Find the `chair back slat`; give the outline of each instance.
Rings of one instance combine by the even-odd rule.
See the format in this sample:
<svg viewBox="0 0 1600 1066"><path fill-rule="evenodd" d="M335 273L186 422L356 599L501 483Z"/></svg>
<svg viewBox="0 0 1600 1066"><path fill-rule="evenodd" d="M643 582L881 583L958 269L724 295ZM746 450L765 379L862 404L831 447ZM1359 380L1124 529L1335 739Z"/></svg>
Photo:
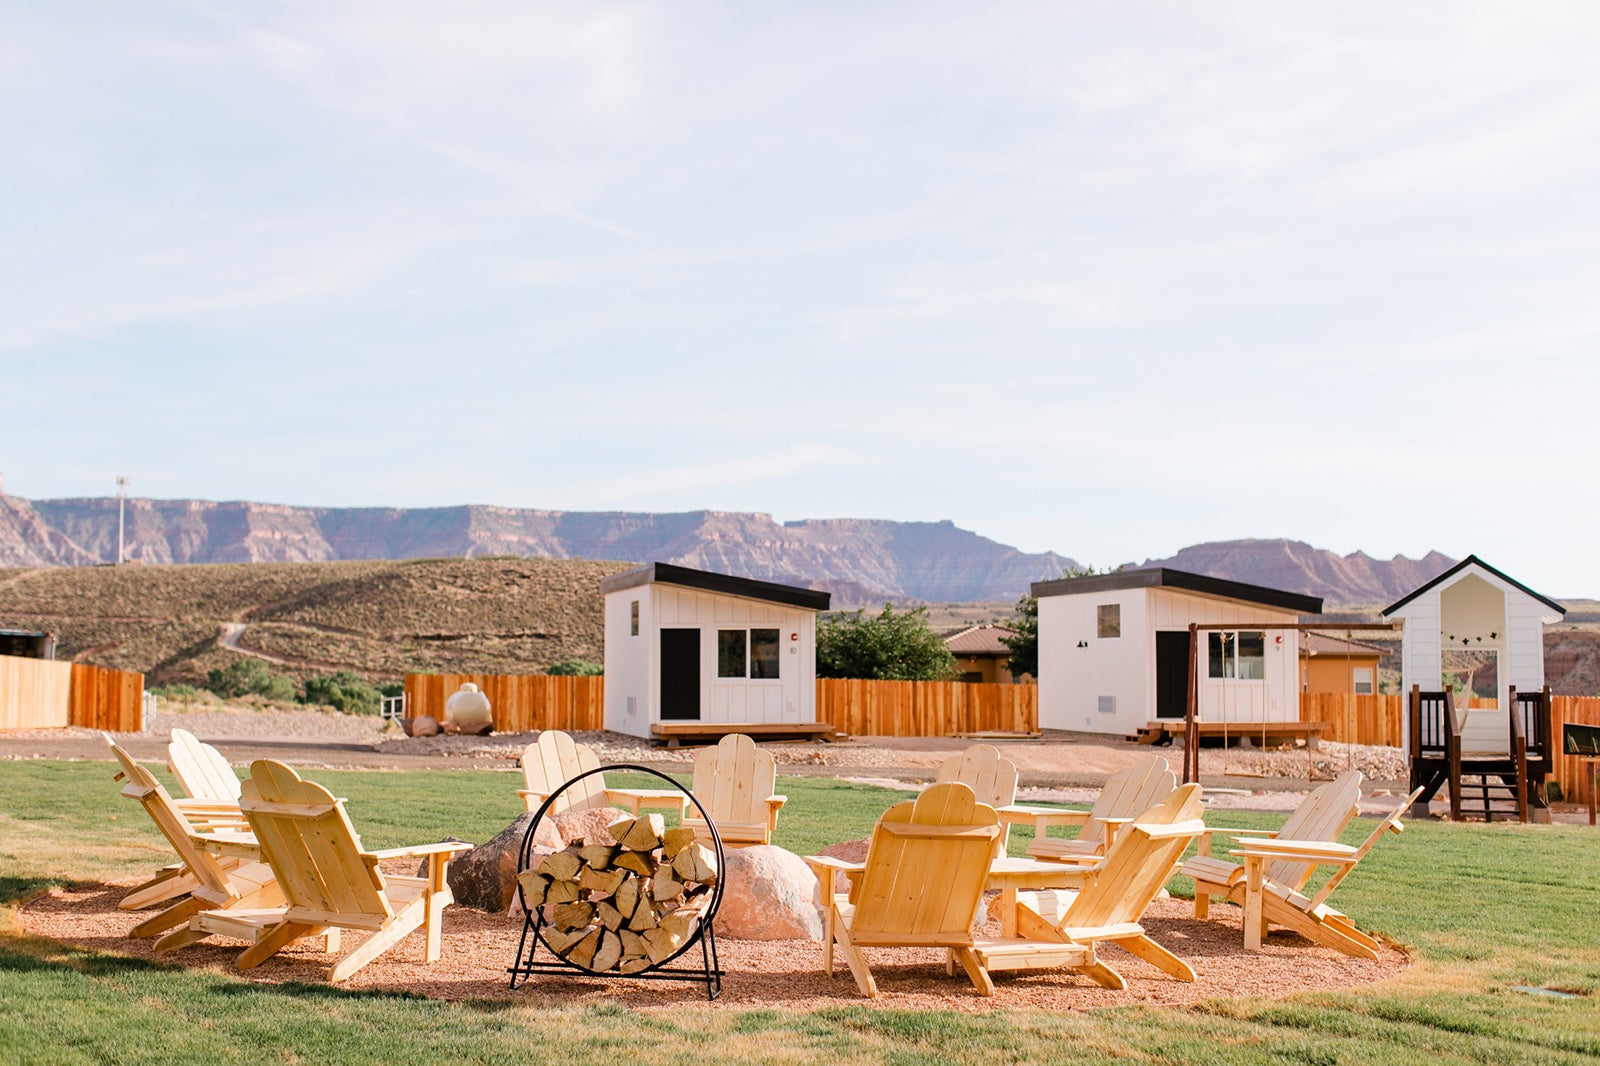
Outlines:
<svg viewBox="0 0 1600 1066"><path fill-rule="evenodd" d="M714 820L746 823L767 822L766 799L774 793L776 782L776 762L771 753L761 750L748 735L731 734L722 738L717 745L703 749L696 756L692 792Z"/></svg>
<svg viewBox="0 0 1600 1066"><path fill-rule="evenodd" d="M1165 759L1159 756L1145 756L1125 769L1110 776L1090 812L1089 819L1078 836L1078 840L1097 843L1105 839L1104 818L1133 818L1166 800L1178 786L1177 777L1170 769Z"/></svg>
<svg viewBox="0 0 1600 1066"><path fill-rule="evenodd" d="M1362 772L1351 770L1313 790L1288 818L1278 833L1278 839L1314 842L1335 842L1358 813ZM1315 864L1284 859L1264 863L1264 876L1270 881L1297 890L1308 881L1316 869Z"/></svg>
<svg viewBox="0 0 1600 1066"><path fill-rule="evenodd" d="M240 797L241 781L225 757L214 747L199 740L189 731L175 728L171 731L167 767L190 798L227 803L237 803Z"/></svg>
<svg viewBox="0 0 1600 1066"><path fill-rule="evenodd" d="M974 745L941 764L936 776L936 783L959 781L972 788L979 802L995 807L1004 807L1015 803L1018 781L1018 772L1014 763L1002 755L994 745Z"/></svg>
<svg viewBox="0 0 1600 1066"><path fill-rule="evenodd" d="M970 941L970 930L983 889L999 830L998 816L992 807L979 803L970 787L958 781L932 785L914 800L896 805L883 815L871 838L850 927L851 935L905 935L942 937L953 942ZM963 835L951 835L950 829L977 830Z"/></svg>
<svg viewBox="0 0 1600 1066"><path fill-rule="evenodd" d="M376 858L365 853L341 802L319 784L301 779L293 769L275 760L258 760L251 765L251 777L243 785L240 805L289 903L289 919L294 920L296 910L318 915L340 915L380 921L391 916Z"/></svg>
<svg viewBox="0 0 1600 1066"><path fill-rule="evenodd" d="M231 898L234 894L229 880L215 857L196 847L192 837L195 831L189 820L177 806L168 792L150 772L136 761L107 734L102 734L117 761L125 781L122 794L140 803L186 868L202 884L204 892Z"/></svg>
<svg viewBox="0 0 1600 1066"><path fill-rule="evenodd" d="M600 767L599 759L591 748L576 743L569 734L558 730L546 730L524 749L521 759L527 790L546 795L552 794L565 783L586 772ZM608 802L603 775L593 775L562 794L550 810L554 814L607 806Z"/></svg>

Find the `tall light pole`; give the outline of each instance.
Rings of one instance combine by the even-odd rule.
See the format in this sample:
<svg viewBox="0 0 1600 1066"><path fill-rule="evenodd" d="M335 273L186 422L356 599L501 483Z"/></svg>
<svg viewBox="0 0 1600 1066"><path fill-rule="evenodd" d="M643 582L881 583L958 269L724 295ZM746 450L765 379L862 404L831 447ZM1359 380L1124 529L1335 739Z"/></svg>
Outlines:
<svg viewBox="0 0 1600 1066"><path fill-rule="evenodd" d="M127 482L127 478L123 476L117 476L116 481L118 488L119 510L117 560L118 567L124 563L124 527L125 493Z"/></svg>

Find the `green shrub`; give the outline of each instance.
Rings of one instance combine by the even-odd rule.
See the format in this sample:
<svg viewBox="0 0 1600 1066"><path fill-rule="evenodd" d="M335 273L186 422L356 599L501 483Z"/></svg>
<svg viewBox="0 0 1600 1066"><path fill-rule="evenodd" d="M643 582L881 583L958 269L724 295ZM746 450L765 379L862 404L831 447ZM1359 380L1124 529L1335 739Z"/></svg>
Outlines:
<svg viewBox="0 0 1600 1066"><path fill-rule="evenodd" d="M579 659L569 659L552 664L546 671L548 675L559 676L603 676L603 666L587 660Z"/></svg>
<svg viewBox="0 0 1600 1066"><path fill-rule="evenodd" d="M942 639L926 623L926 607L897 612L887 603L881 613L870 617L861 609L824 619L817 627L816 669L818 677L902 680L948 680L957 676L955 659Z"/></svg>
<svg viewBox="0 0 1600 1066"><path fill-rule="evenodd" d="M286 701L295 699L296 692L294 682L286 676L272 674L262 660L243 658L233 661L227 667L209 670L205 688L223 698L237 698L249 695L257 695L269 699Z"/></svg>
<svg viewBox="0 0 1600 1066"><path fill-rule="evenodd" d="M340 670L331 675L321 675L308 678L305 682L302 700L306 703L331 706L342 713L355 714L378 714L380 710L380 692L357 673L349 670Z"/></svg>

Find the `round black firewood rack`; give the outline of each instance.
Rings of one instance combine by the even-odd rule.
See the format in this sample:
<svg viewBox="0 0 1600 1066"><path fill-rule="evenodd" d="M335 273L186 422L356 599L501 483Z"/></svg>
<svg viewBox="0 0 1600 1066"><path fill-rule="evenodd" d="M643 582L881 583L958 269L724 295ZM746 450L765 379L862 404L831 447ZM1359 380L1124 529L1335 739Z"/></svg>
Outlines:
<svg viewBox="0 0 1600 1066"><path fill-rule="evenodd" d="M709 829L717 863L717 877L711 888L711 897L690 935L671 955L638 971L625 974L612 971L597 971L566 958L554 950L545 938L545 907L530 907L519 889L518 896L525 918L514 965L508 969L512 990L536 973L559 974L575 971L586 976L610 979L674 980L704 982L708 1000L714 1000L721 994L723 973L718 960L713 923L721 904L725 879L724 849L717 828L700 801L677 781L662 772L637 764L612 764L579 774L554 791L539 807L524 836L518 859L518 875L530 868L537 828L561 796L584 779L609 772L634 772L655 776L684 794ZM700 967L670 965L699 945L701 960ZM541 944L554 962L537 957Z"/></svg>

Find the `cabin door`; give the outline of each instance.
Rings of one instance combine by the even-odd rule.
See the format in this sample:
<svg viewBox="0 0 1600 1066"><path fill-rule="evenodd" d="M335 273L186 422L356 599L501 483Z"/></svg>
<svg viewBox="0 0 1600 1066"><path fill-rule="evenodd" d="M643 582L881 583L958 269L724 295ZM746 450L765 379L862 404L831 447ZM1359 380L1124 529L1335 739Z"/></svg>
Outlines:
<svg viewBox="0 0 1600 1066"><path fill-rule="evenodd" d="M1185 718L1188 694L1190 634L1186 631L1156 631L1156 715L1158 719Z"/></svg>
<svg viewBox="0 0 1600 1066"><path fill-rule="evenodd" d="M660 716L662 720L697 720L701 717L700 650L700 630L696 628L662 628L660 632Z"/></svg>

